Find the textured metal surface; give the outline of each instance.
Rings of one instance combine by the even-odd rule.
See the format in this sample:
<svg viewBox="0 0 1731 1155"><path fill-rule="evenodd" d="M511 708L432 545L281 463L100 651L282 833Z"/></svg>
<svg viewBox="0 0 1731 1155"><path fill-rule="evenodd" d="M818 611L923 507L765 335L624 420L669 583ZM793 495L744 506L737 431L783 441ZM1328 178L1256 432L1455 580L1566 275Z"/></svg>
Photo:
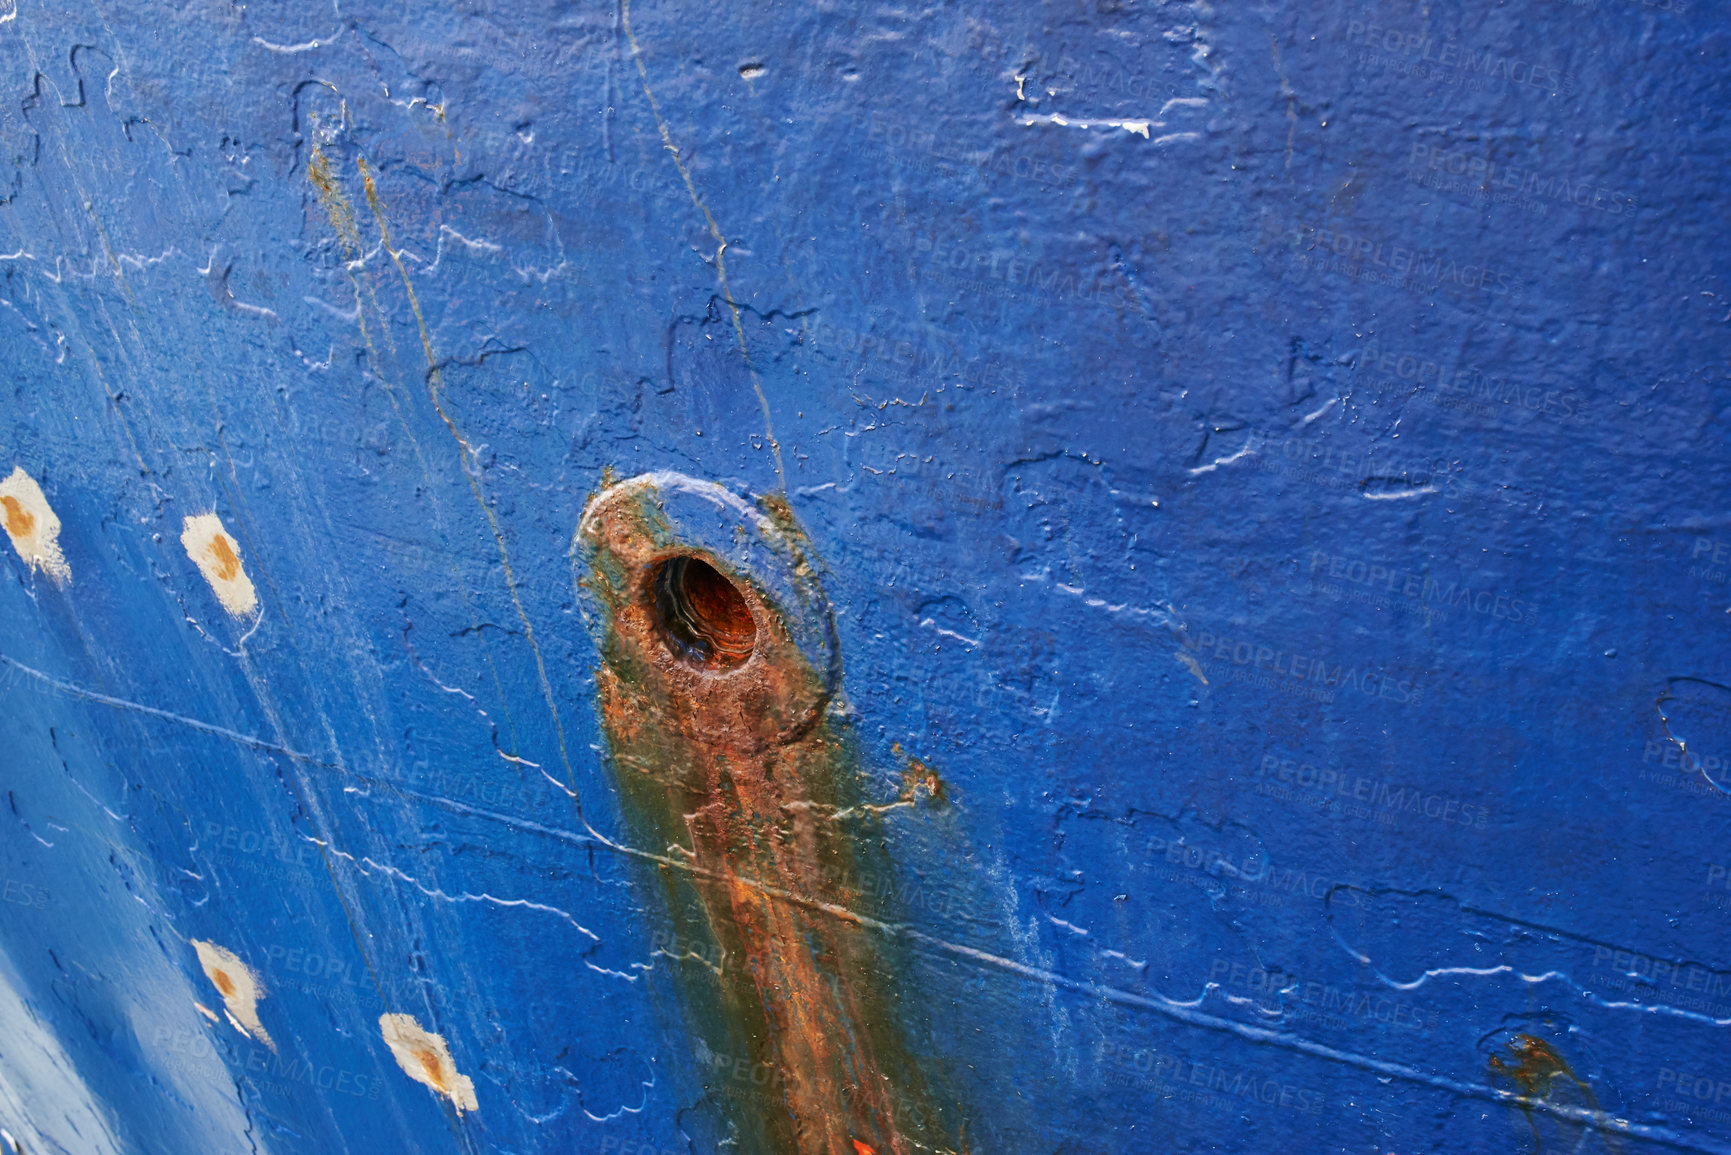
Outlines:
<svg viewBox="0 0 1731 1155"><path fill-rule="evenodd" d="M1731 671L1728 667L1726 17L1686 0L1269 6L1105 0L954 6L121 5L0 4L0 765L0 1125L24 1152L1180 1152L1731 1151ZM655 625L660 563L673 554L712 559L753 617L688 637ZM642 498L611 545L578 529L602 493Z"/></svg>

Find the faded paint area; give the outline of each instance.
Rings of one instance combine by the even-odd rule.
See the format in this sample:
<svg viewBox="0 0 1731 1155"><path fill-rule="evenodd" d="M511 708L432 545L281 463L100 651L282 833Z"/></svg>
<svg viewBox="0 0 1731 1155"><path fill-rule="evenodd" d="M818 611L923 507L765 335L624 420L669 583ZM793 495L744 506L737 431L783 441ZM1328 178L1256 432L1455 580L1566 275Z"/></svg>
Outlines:
<svg viewBox="0 0 1731 1155"><path fill-rule="evenodd" d="M590 567L586 588L596 600L603 663L597 674L598 705L620 791L641 844L666 849L657 876L680 935L744 966L688 971L686 1014L709 1054L750 1055L768 1090L751 1096L722 1079L710 1087L745 1149L779 1155L845 1155L962 1150L951 1113L936 1109L926 1075L908 1050L891 1011L901 996L897 958L881 932L897 913L860 884L890 872L880 821L862 802L860 773L846 737L825 715L833 687L822 646L808 653L788 622L793 614L827 632L829 614L804 537L776 503L753 507L719 486L663 473L618 484L591 500L578 533ZM780 561L800 603L783 604L748 559ZM903 793L941 797L943 787L930 769L910 761ZM680 516L695 512L709 524L681 524Z"/></svg>
<svg viewBox="0 0 1731 1155"><path fill-rule="evenodd" d="M458 1072L444 1037L421 1028L414 1016L403 1013L386 1013L379 1018L379 1026L382 1037L401 1069L413 1079L450 1100L459 1114L479 1109L472 1080Z"/></svg>
<svg viewBox="0 0 1731 1155"><path fill-rule="evenodd" d="M238 542L228 534L217 513L188 516L184 522L181 541L187 555L198 567L225 610L233 617L244 618L253 614L257 607L256 592L241 560Z"/></svg>
<svg viewBox="0 0 1731 1155"><path fill-rule="evenodd" d="M276 1046L259 1017L258 1004L267 994L254 971L233 952L209 941L191 940L205 975L222 998L230 1023L239 1031L275 1050ZM203 1006L199 1010L209 1013Z"/></svg>
<svg viewBox="0 0 1731 1155"><path fill-rule="evenodd" d="M0 485L0 522L19 557L33 570L39 568L57 586L69 585L72 579L71 570L58 542L61 524L37 482L21 467L17 467Z"/></svg>

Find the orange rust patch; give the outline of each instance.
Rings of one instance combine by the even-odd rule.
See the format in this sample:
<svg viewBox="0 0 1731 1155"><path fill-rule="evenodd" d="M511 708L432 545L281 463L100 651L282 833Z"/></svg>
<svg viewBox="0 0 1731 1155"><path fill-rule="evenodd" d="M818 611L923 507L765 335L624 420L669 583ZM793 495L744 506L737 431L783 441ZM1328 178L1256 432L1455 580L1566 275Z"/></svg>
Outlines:
<svg viewBox="0 0 1731 1155"><path fill-rule="evenodd" d="M876 1155L875 1148L859 1140L856 1139L852 1141L855 1151L855 1155Z"/></svg>
<svg viewBox="0 0 1731 1155"><path fill-rule="evenodd" d="M439 1056L429 1049L417 1049L415 1054L426 1074L429 1082L437 1089L442 1092L449 1092L443 1069Z"/></svg>
<svg viewBox="0 0 1731 1155"><path fill-rule="evenodd" d="M307 166L307 175L310 183L314 186L332 224L347 246L351 256L359 251L361 244L353 211L341 189L326 157L315 146Z"/></svg>
<svg viewBox="0 0 1731 1155"><path fill-rule="evenodd" d="M233 580L240 569L240 561L233 549L226 535L220 533L212 537L209 547L209 552L216 561L218 578L225 581Z"/></svg>
<svg viewBox="0 0 1731 1155"><path fill-rule="evenodd" d="M20 537L30 534L35 527L36 519L16 498L9 496L0 496L0 504L5 508L5 527L8 534L14 537Z"/></svg>
<svg viewBox="0 0 1731 1155"><path fill-rule="evenodd" d="M1518 1034L1505 1046L1513 1061L1506 1062L1499 1056L1493 1054L1490 1059L1490 1069L1514 1080L1527 1098L1542 1098L1548 1095L1553 1081L1560 1075L1578 1083L1566 1063L1551 1045L1544 1040L1528 1034Z"/></svg>
<svg viewBox="0 0 1731 1155"><path fill-rule="evenodd" d="M236 990L236 986L226 971L215 969L210 976L214 984L225 999L233 995Z"/></svg>

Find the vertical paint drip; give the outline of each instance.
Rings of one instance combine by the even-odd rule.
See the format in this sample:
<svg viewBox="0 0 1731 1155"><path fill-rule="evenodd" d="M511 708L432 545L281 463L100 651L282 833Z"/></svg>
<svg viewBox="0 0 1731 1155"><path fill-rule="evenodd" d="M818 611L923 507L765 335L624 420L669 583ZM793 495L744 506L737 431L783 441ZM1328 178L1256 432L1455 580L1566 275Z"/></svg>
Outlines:
<svg viewBox="0 0 1731 1155"><path fill-rule="evenodd" d="M712 1063L709 1094L725 1108L742 1150L805 1155L894 1155L953 1150L931 1105L927 1076L911 1056L893 1010L900 966L881 930L890 913L879 904L891 871L878 812L861 804L858 769L826 712L836 679L829 612L796 531L715 485L660 473L613 486L590 502L579 530L604 660L597 679L600 714L634 836L667 858L658 872L678 935L729 961L688 975L685 1012Z"/></svg>

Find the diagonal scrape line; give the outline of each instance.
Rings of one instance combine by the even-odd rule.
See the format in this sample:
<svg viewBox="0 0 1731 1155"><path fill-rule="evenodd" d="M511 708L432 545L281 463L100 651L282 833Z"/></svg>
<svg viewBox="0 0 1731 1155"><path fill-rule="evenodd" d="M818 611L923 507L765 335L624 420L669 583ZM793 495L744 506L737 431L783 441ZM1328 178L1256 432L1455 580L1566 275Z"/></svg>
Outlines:
<svg viewBox="0 0 1731 1155"><path fill-rule="evenodd" d="M332 769L346 769L341 766L287 747L164 709L101 693L58 678L28 666L4 654L0 654L0 664L69 697L165 720L190 729L226 739L251 748L281 755L290 759Z"/></svg>
<svg viewBox="0 0 1731 1155"><path fill-rule="evenodd" d="M577 799L575 777L568 753L566 739L556 701L532 624L523 605L504 535L496 514L485 498L476 475L467 465L475 459L475 450L445 409L442 399L443 382L440 364L434 352L422 310L399 249L394 245L373 175L364 158L357 158L369 205L379 227L382 244L397 270L416 320L423 353L426 361L429 396L433 407L464 455L463 472L473 495L487 521L499 554L505 582L516 613L523 625L526 639L531 649L544 699L552 719L562 762L573 799Z"/></svg>
<svg viewBox="0 0 1731 1155"><path fill-rule="evenodd" d="M1699 1136L1682 1135L1664 1127L1630 1121L1604 1111L1551 1102L1334 1047L1291 1033L1232 1021L1198 1009L1204 996L1187 1003L1082 981L922 932L908 925L885 922L832 903L794 893L735 875L732 880L769 898L823 913L881 934L901 937L927 948L1046 985L1063 988L1105 1002L1153 1012L1199 1028L1230 1033L1248 1041L1273 1046L1456 1094L1541 1112L1603 1132L1644 1139L1677 1149L1716 1155L1731 1155L1731 1147ZM405 789L399 792L465 814L576 845L595 846L703 877L720 877L685 860L621 844L596 833L580 834L436 796Z"/></svg>

